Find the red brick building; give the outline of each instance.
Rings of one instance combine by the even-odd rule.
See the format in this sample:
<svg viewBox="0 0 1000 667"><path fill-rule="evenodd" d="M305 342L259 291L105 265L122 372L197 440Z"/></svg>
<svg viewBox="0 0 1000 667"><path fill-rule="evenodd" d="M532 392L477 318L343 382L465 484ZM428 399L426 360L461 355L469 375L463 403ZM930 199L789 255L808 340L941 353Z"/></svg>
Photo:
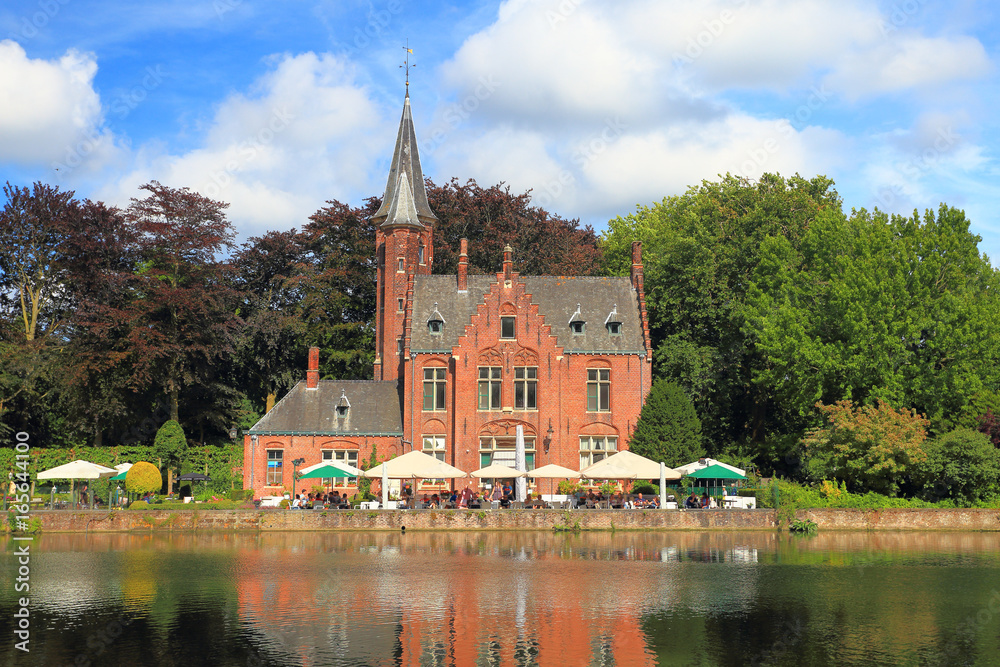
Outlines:
<svg viewBox="0 0 1000 667"><path fill-rule="evenodd" d="M298 384L253 427L245 438L244 483L258 497L291 487L292 460L304 459L304 467L330 458L363 464L374 446L380 459L418 448L468 472L493 463L513 464L516 426L524 426L528 470L552 463L578 470L626 447L651 384L651 352L639 245L634 245L630 278L522 276L512 270L512 248L505 249L503 265L496 275L467 275L467 243L463 240L458 275L432 275L434 216L428 205L407 95L382 205L376 215L377 278L376 353L373 382L319 381L318 352L312 349L306 381Z"/></svg>

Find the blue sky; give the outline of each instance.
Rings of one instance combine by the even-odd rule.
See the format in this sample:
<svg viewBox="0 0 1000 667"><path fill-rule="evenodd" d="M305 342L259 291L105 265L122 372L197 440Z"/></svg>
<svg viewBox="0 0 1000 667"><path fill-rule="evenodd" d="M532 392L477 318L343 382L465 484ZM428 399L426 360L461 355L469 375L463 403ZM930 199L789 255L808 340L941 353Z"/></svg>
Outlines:
<svg viewBox="0 0 1000 667"><path fill-rule="evenodd" d="M475 177L483 186L505 181L517 192L532 189L535 203L603 230L608 220L729 171L753 178L766 171L832 177L848 209L866 207L904 214L945 203L964 209L995 267L1000 253L1000 190L996 183L999 19L995 2L965 0L943 3L926 0L568 0L488 2L183 0L135 3L79 0L7 1L0 10L0 179L23 185L39 179L92 198L124 206L149 179L193 189L230 203L229 215L242 237L299 226L329 199L355 204L382 192L403 97L403 44L412 46L411 98L424 171L437 182Z"/></svg>

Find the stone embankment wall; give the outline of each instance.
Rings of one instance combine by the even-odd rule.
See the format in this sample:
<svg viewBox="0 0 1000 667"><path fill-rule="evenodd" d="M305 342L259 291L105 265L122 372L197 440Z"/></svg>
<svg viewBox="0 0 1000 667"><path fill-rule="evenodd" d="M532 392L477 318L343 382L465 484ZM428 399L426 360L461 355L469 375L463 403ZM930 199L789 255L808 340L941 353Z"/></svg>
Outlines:
<svg viewBox="0 0 1000 667"><path fill-rule="evenodd" d="M513 510L493 511L465 510L376 511L362 510L184 510L104 511L38 511L31 515L40 519L43 532L197 531L330 531L429 530L492 530L511 531L552 530L558 528L590 530L775 530L779 525L774 510L730 510L686 511L626 510L598 511ZM1000 509L900 509L870 510L812 509L798 511L797 518L815 521L822 530L927 530L958 531L981 530L1000 531Z"/></svg>

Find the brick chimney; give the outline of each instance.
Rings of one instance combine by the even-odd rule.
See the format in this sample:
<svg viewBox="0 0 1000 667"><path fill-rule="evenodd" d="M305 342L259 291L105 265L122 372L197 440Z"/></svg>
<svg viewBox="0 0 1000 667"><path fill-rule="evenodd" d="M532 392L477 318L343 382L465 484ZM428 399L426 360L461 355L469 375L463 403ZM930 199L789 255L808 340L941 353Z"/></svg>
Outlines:
<svg viewBox="0 0 1000 667"><path fill-rule="evenodd" d="M319 347L309 347L307 376L306 377L307 389L318 389L319 373L318 367L319 363Z"/></svg>
<svg viewBox="0 0 1000 667"><path fill-rule="evenodd" d="M503 271L504 281L509 283L512 279L512 248L508 243L504 248Z"/></svg>
<svg viewBox="0 0 1000 667"><path fill-rule="evenodd" d="M641 253L641 241L633 241L631 248L631 256L632 260L631 273L631 281L634 288L639 292L643 292L643 269Z"/></svg>
<svg viewBox="0 0 1000 667"><path fill-rule="evenodd" d="M457 287L458 291L463 292L467 291L468 252L468 242L466 238L460 239L460 254L458 266L457 281Z"/></svg>

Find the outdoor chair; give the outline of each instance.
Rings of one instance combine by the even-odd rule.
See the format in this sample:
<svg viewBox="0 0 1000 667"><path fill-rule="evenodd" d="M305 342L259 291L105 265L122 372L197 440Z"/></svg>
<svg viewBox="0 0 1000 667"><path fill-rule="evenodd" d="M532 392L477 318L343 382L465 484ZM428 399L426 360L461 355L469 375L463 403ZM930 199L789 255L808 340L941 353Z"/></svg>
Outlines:
<svg viewBox="0 0 1000 667"><path fill-rule="evenodd" d="M511 501L509 507L509 509L523 509L525 504L521 501Z"/></svg>

